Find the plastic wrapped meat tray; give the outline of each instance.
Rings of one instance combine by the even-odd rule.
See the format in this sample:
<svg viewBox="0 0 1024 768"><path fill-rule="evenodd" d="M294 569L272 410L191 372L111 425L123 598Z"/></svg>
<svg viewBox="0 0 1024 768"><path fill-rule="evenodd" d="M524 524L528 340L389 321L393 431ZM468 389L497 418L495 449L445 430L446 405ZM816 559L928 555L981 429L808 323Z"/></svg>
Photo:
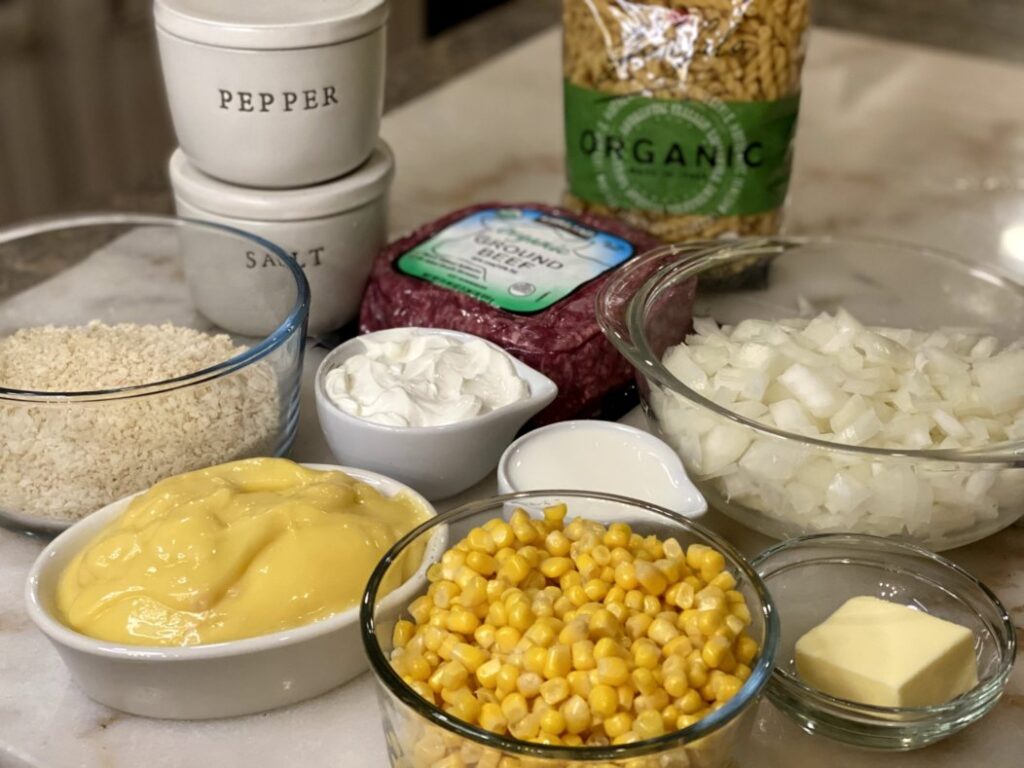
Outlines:
<svg viewBox="0 0 1024 768"><path fill-rule="evenodd" d="M616 267L657 244L653 237L613 220L538 204L491 204L461 209L423 227L387 246L377 258L361 307L360 325L363 332L399 327L434 327L468 332L487 339L551 378L559 387L559 397L538 418L535 424L597 415L606 399L630 385L633 370L601 333L595 318L595 296Z"/></svg>

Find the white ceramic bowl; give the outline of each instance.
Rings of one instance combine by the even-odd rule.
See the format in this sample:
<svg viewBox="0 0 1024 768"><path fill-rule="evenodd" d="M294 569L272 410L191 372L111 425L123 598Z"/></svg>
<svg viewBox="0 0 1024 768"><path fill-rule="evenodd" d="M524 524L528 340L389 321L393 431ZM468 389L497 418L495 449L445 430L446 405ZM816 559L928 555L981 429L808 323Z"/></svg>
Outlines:
<svg viewBox="0 0 1024 768"><path fill-rule="evenodd" d="M369 158L379 131L384 92L386 0L250 2L223 0L156 0L155 9L158 45L169 104L178 140L187 155L205 173L235 184L268 188L309 186L346 174Z"/></svg>
<svg viewBox="0 0 1024 768"><path fill-rule="evenodd" d="M255 713L299 702L327 692L361 673L368 666L359 637L358 605L314 623L267 635L216 644L174 648L121 645L93 639L70 629L54 616L55 593L60 574L77 552L125 509L133 496L115 502L78 522L48 545L33 565L25 588L28 615L55 647L80 687L90 698L118 710L147 717L174 719L209 719ZM412 577L384 600L400 605L425 588L427 566L438 559L447 546L447 528L439 528L429 541L421 566ZM341 466L305 464L313 469L342 471L390 496L405 492L433 516L437 513L425 499L404 485L376 473Z"/></svg>
<svg viewBox="0 0 1024 768"><path fill-rule="evenodd" d="M575 420L546 425L521 436L503 452L497 468L498 490L499 494L556 489L614 494L657 505L690 518L699 517L707 511L707 502L690 480L677 454L659 438L638 428L614 422L593 420ZM621 505L610 505L605 514L595 503L585 511L587 516L603 522L612 522L622 519Z"/></svg>
<svg viewBox="0 0 1024 768"><path fill-rule="evenodd" d="M311 301L308 332L314 336L336 330L355 318L374 259L387 237L388 192L394 173L394 158L387 144L380 140L369 160L349 176L304 189L269 190L235 186L203 174L180 149L172 155L168 168L178 214L182 217L213 222L256 235L289 251L304 270L310 286ZM247 336L266 332L267 316L260 305L231 299L222 288L229 281L236 285L252 284L255 290L266 281L267 270L281 269L280 261L264 249L240 247L233 252L214 251L209 243L194 237L182 240L182 250L190 291L201 312L222 327Z"/></svg>
<svg viewBox="0 0 1024 768"><path fill-rule="evenodd" d="M466 421L434 427L389 427L360 419L343 412L327 395L325 385L326 374L349 358L364 351L362 340L389 331L379 331L352 339L335 348L322 362L316 375L315 396L321 427L335 458L342 463L357 462L361 465L396 478L414 488L430 499L446 498L472 486L493 470L502 452L525 422L553 401L557 393L557 385L545 376L510 356L516 372L529 384L530 396L526 399ZM412 328L413 333L442 335L461 341L483 341L506 355L500 348L471 334L441 329Z"/></svg>

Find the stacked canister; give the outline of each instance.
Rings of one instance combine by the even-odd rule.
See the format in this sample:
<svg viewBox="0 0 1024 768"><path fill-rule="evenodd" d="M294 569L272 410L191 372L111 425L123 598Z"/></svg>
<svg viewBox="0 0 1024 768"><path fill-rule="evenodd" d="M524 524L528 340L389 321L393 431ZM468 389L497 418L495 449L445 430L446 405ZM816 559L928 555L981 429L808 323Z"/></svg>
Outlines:
<svg viewBox="0 0 1024 768"><path fill-rule="evenodd" d="M374 256L386 238L387 196L394 170L393 154L378 136L384 93L386 0L155 0L155 14L161 61L174 126L180 145L169 162L178 215L215 222L251 232L290 251L306 271L311 290L310 334L320 334L339 328L354 318ZM240 252L237 267L241 270L279 269L271 253Z"/></svg>

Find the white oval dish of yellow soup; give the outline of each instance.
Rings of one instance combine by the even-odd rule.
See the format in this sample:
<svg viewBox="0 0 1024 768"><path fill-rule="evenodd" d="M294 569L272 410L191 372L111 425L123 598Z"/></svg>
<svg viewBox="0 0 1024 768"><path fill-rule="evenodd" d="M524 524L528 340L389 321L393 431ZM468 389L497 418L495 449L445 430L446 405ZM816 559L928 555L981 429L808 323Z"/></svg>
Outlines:
<svg viewBox="0 0 1024 768"><path fill-rule="evenodd" d="M405 493L390 497L342 472L311 469L285 459L264 458L238 461L168 478L132 500L123 514L91 540L71 561L60 576L55 607L59 619L75 631L100 640L129 645L174 646L211 644L264 635L312 623L357 605L373 567L393 543L432 514L422 502ZM414 573L424 555L421 544L400 575L403 580Z"/></svg>

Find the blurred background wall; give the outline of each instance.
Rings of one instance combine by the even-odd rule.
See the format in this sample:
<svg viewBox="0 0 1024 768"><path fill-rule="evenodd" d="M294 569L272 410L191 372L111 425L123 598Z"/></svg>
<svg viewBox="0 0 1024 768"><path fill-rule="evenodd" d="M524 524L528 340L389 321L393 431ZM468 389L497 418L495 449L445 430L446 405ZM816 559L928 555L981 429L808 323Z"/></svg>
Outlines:
<svg viewBox="0 0 1024 768"><path fill-rule="evenodd" d="M66 210L103 207L163 210L167 205L163 166L174 143L166 111L151 27L151 0L0 0L0 223ZM389 105L395 105L558 21L561 0L393 0L389 34ZM817 23L972 52L1024 59L1024 0L814 0Z"/></svg>

